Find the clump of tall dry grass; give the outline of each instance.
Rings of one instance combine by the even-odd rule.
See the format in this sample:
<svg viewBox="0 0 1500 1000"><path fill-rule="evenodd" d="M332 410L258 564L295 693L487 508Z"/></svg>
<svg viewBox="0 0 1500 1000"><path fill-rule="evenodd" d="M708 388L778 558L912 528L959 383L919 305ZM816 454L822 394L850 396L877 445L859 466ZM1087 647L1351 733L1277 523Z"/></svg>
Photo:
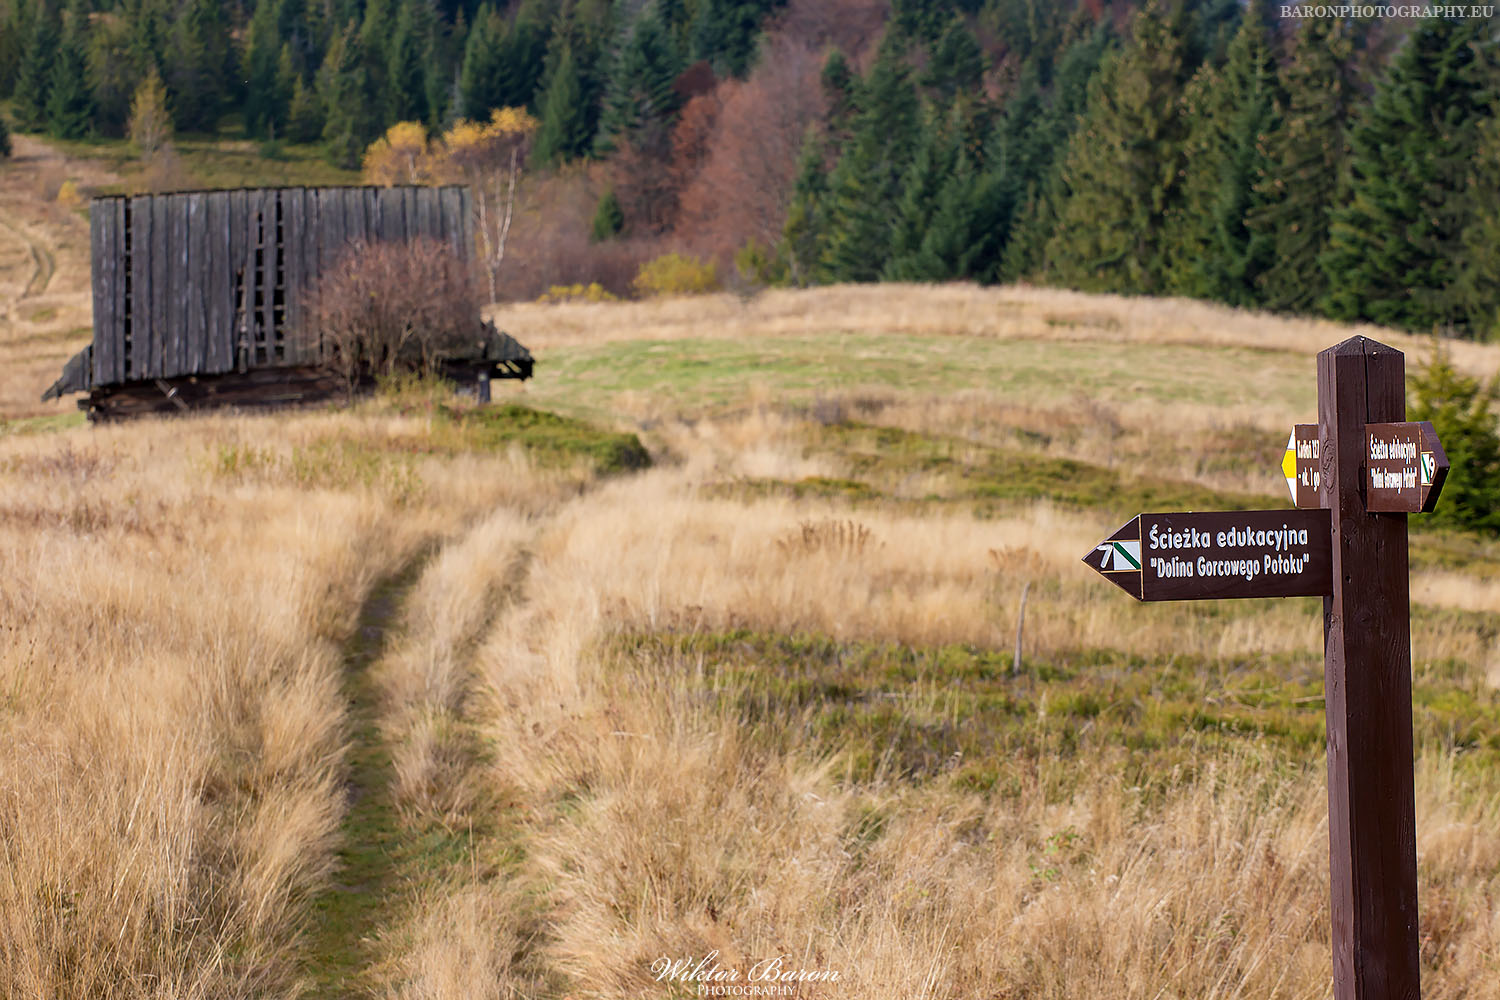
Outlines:
<svg viewBox="0 0 1500 1000"><path fill-rule="evenodd" d="M786 968L839 971L838 983L802 983L797 996L857 997L1324 996L1328 984L1326 803L1322 767L1253 742L1190 755L1195 763L1138 787L1126 782L1110 748L1095 746L1070 757L995 762L1009 778L1004 791L982 796L943 782L847 781L836 751L798 736L807 722L796 714L746 719L725 680L688 655L612 654L611 634L744 628L913 643L1009 641L1013 588L1034 580L1026 632L1043 656L1091 646L1255 658L1317 648L1316 609L1297 603L1209 610L1182 605L1154 616L1068 571L1105 524L1040 505L984 521L861 510L855 521L830 502L724 502L697 494L695 474L717 461L688 455L680 467L609 486L567 507L539 527L524 595L500 613L476 659L493 789L528 806L513 883L543 902L542 927L527 952L579 993L617 998L664 990L654 962L715 955L720 966L742 970L780 956ZM1498 799L1437 749L1421 758L1418 774L1428 991L1435 996L1496 996L1492 903L1500 894L1500 866L1484 833ZM1486 640L1480 632L1427 635L1434 659Z"/></svg>
<svg viewBox="0 0 1500 1000"><path fill-rule="evenodd" d="M411 472L433 490L419 510L403 506L400 476L298 474L289 456L328 441L351 442L348 463L411 432L408 420L379 421L344 413L255 419L224 416L0 439L0 624L0 941L0 996L294 996L300 972L299 930L334 861L335 833L345 807L341 765L345 737L340 648L370 583L416 553L423 540L459 530L498 500L571 492L569 474L534 474L523 459L507 455L412 461ZM272 460L226 465L222 456L263 448Z"/></svg>

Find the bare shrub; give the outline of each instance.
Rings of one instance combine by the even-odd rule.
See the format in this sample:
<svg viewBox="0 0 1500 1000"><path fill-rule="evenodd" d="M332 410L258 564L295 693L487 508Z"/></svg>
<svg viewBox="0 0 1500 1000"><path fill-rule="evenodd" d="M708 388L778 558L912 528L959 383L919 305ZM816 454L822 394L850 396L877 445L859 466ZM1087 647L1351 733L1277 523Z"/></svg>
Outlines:
<svg viewBox="0 0 1500 1000"><path fill-rule="evenodd" d="M321 339L337 367L351 380L362 374L390 374L400 371L430 372L439 358L455 355L471 347L480 335L480 304L471 269L445 244L428 238L404 243L356 243L331 270L325 272L312 299L303 335Z"/></svg>

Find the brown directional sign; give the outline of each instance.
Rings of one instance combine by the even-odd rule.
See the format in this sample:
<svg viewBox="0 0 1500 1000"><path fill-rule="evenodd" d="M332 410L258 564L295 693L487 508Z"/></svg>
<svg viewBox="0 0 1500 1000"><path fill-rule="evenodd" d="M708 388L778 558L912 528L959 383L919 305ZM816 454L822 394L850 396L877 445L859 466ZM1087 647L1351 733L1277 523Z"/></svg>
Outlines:
<svg viewBox="0 0 1500 1000"><path fill-rule="evenodd" d="M1318 353L1319 423L1295 426L1282 463L1297 510L1139 515L1094 548L1083 561L1139 600L1323 595L1329 820L1333 1000L1416 1000L1421 996L1411 698L1411 642L1406 513L1433 510L1449 465L1430 423L1400 422L1405 413L1404 357L1400 352L1360 336Z"/></svg>
<svg viewBox="0 0 1500 1000"><path fill-rule="evenodd" d="M1323 506L1319 490L1321 479L1319 456L1319 426L1315 424L1296 424L1290 436L1283 460L1282 467L1294 505L1299 508L1311 509Z"/></svg>
<svg viewBox="0 0 1500 1000"><path fill-rule="evenodd" d="M1332 594L1330 517L1326 509L1183 513L1146 513L1137 516L1090 551L1082 560L1139 601L1315 596Z"/></svg>
<svg viewBox="0 0 1500 1000"><path fill-rule="evenodd" d="M1449 463L1431 422L1365 423L1365 508L1371 512L1429 512L1433 510L1449 468Z"/></svg>

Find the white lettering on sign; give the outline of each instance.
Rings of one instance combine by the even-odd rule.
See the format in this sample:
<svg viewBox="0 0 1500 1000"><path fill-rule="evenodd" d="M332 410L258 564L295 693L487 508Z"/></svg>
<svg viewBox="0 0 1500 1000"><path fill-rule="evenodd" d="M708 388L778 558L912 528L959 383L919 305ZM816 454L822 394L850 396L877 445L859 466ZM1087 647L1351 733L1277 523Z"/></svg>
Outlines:
<svg viewBox="0 0 1500 1000"><path fill-rule="evenodd" d="M1286 551L1291 545L1308 545L1307 529L1293 529L1284 524L1278 529L1257 530L1249 527L1227 529L1213 534L1193 528L1180 531L1169 531L1152 524L1148 534L1151 549L1155 550L1217 547L1221 548L1260 547L1271 548L1277 552Z"/></svg>
<svg viewBox="0 0 1500 1000"><path fill-rule="evenodd" d="M1372 437L1369 442L1369 458L1373 460L1395 459L1400 460L1413 460L1418 452L1416 442L1405 439L1393 439L1389 441Z"/></svg>

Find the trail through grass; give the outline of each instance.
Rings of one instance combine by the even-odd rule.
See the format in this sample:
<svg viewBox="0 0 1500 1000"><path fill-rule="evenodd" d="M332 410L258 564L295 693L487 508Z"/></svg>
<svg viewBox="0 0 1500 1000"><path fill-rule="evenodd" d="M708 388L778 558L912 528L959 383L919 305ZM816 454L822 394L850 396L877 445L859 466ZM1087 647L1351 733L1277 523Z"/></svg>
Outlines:
<svg viewBox="0 0 1500 1000"><path fill-rule="evenodd" d="M346 793L349 804L340 832L343 843L338 852L339 867L328 889L314 902L308 946L308 965L314 996L334 998L353 996L362 982L362 970L375 956L369 948L378 929L390 923L398 889L395 876L396 857L412 848L403 842L390 795L391 759L378 730L378 699L367 673L385 649L396 626L402 602L419 577L431 552L425 552L373 587L360 610L355 630L346 643L344 687L350 711Z"/></svg>

